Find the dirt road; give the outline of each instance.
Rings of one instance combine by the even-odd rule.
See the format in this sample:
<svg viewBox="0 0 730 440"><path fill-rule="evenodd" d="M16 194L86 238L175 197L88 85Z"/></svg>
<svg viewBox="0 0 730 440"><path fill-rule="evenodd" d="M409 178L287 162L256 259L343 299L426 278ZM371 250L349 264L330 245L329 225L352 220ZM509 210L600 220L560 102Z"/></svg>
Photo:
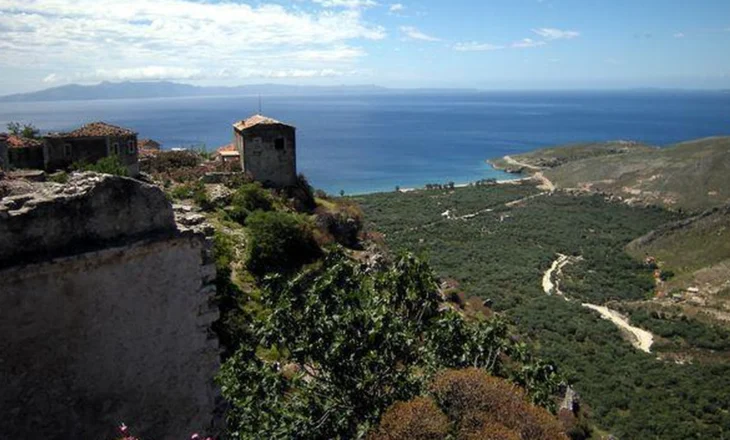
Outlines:
<svg viewBox="0 0 730 440"><path fill-rule="evenodd" d="M653 343L653 335L647 331L629 324L628 320L616 311L606 308L608 307L584 303L582 306L596 311L605 319L609 320L629 336L630 341L634 347L648 353L651 353L651 347Z"/></svg>

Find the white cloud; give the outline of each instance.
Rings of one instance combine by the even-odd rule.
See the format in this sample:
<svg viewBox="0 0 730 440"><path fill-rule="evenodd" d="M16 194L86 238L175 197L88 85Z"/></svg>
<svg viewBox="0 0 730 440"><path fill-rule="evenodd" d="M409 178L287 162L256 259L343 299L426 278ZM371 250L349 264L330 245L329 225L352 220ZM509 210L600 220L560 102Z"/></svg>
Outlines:
<svg viewBox="0 0 730 440"><path fill-rule="evenodd" d="M398 12L403 12L401 11L405 10L405 6L403 4L399 3L394 3L396 4L391 4L389 7L389 12L393 13Z"/></svg>
<svg viewBox="0 0 730 440"><path fill-rule="evenodd" d="M684 33L680 32L679 33L675 33L673 36L676 38L684 38L686 35Z"/></svg>
<svg viewBox="0 0 730 440"><path fill-rule="evenodd" d="M330 72L352 73L354 64L365 55L358 42L383 39L387 35L382 27L367 22L355 5L365 6L375 4L375 0L321 0L321 7L340 5L343 9L323 9L310 11L273 4L250 5L238 2L213 2L193 0L6 0L0 0L0 67L32 68L42 72L53 72L45 78L47 82L60 81L66 78L125 79L183 79L218 78L225 71L229 77L245 77L252 73L287 72L290 77L307 77L295 73Z"/></svg>
<svg viewBox="0 0 730 440"><path fill-rule="evenodd" d="M337 7L348 8L352 9L365 8L373 7L378 5L377 1L371 0L312 0L314 3L319 4L324 7L332 8Z"/></svg>
<svg viewBox="0 0 730 440"><path fill-rule="evenodd" d="M539 47L548 44L544 41L535 40L528 38L523 39L515 42L511 44L511 48L526 48Z"/></svg>
<svg viewBox="0 0 730 440"><path fill-rule="evenodd" d="M552 28L539 28L535 29L532 29L532 32L547 40L572 39L580 36L580 32L569 30L563 30Z"/></svg>
<svg viewBox="0 0 730 440"><path fill-rule="evenodd" d="M43 78L43 82L46 83L53 83L57 81L59 79L55 73L52 73Z"/></svg>
<svg viewBox="0 0 730 440"><path fill-rule="evenodd" d="M453 49L460 52L470 52L487 51L491 51L500 50L505 48L505 46L491 44L487 43L469 42L465 42L461 43L458 43L453 46Z"/></svg>
<svg viewBox="0 0 730 440"><path fill-rule="evenodd" d="M400 31L404 34L407 39L435 42L436 41L440 41L440 39L426 34L414 27L410 26L401 26Z"/></svg>

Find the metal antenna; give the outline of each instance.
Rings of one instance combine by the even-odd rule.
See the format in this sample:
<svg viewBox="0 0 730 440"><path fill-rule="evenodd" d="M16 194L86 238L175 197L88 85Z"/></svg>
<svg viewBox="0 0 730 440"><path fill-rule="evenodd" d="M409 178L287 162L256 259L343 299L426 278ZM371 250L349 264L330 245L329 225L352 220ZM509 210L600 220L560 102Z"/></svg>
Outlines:
<svg viewBox="0 0 730 440"><path fill-rule="evenodd" d="M262 115L262 99L260 94L259 93L258 110L258 114Z"/></svg>

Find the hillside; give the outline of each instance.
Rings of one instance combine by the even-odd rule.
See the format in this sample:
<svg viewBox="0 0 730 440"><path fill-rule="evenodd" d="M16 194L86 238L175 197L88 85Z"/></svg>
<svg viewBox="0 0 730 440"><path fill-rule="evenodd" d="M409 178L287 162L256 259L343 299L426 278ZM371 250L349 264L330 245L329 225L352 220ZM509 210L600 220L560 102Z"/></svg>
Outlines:
<svg viewBox="0 0 730 440"><path fill-rule="evenodd" d="M688 300L690 305L696 306L711 314L724 317L730 310L730 242L730 204L704 212L695 217L663 226L631 242L627 247L627 251L637 258L653 257L664 271L674 275L659 287L665 295L682 295L683 300Z"/></svg>
<svg viewBox="0 0 730 440"><path fill-rule="evenodd" d="M494 167L509 172L517 173L534 171L549 168L554 168L578 160L622 154L628 153L654 151L656 147L629 141L612 141L608 142L583 143L547 148L517 155L494 159L487 161Z"/></svg>
<svg viewBox="0 0 730 440"><path fill-rule="evenodd" d="M724 409L728 398L719 389L730 381L730 331L721 323L678 308L674 302L656 299L652 268L624 251L626 246L636 238L682 218L679 213L655 207L632 206L585 192L542 191L526 181L521 184L377 194L356 197L365 214L367 228L381 232L385 242L392 250L410 249L426 256L438 275L448 281L464 310L483 304L507 317L514 329L542 356L555 362L583 399L598 427L620 438L658 438L665 439L717 438L730 421ZM647 341L635 340L638 334L650 336Z"/></svg>
<svg viewBox="0 0 730 440"><path fill-rule="evenodd" d="M659 149L641 146L616 154L620 149L582 145L569 146L536 151L525 155L517 155L508 159L540 168L523 170L529 172L540 172L559 189L574 189L609 194L629 203L654 204L696 212L730 202L730 137L713 137L686 142ZM495 165L503 163L504 157L501 161L494 161ZM548 168L543 168L547 165L554 165Z"/></svg>

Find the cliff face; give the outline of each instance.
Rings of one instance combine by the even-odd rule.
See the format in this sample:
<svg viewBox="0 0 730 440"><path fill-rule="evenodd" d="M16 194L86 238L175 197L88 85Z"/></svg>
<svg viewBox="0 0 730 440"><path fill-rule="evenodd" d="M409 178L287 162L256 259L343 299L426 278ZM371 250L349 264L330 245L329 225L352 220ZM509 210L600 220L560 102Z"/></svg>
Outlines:
<svg viewBox="0 0 730 440"><path fill-rule="evenodd" d="M114 438L114 427L123 420L144 438L165 439L186 438L191 432L210 431L217 393L213 380L219 365L218 341L210 331L210 325L219 315L213 304L215 270L209 254L210 244L204 233L177 225L169 202L160 189L126 178L87 174L74 176L66 185L51 184L35 193L0 200L0 378L4 390L0 394L1 438L88 439Z"/></svg>

